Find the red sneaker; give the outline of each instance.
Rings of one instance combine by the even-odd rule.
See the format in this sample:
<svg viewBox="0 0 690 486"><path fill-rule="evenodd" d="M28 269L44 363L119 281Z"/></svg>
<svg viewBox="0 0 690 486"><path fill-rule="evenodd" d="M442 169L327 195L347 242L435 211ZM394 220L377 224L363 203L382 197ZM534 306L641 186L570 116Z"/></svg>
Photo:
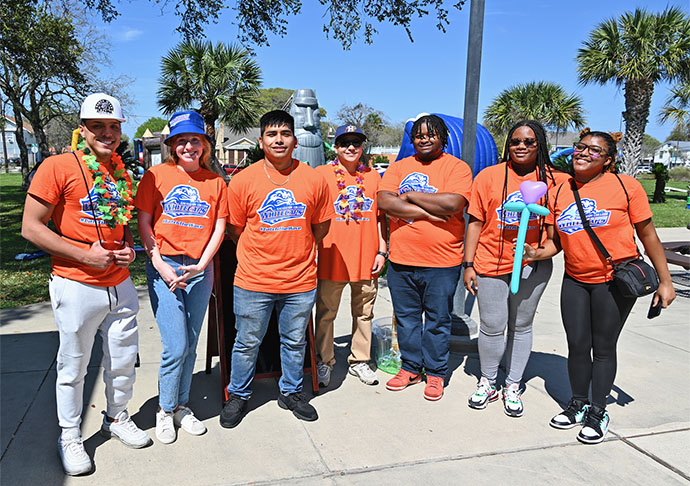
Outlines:
<svg viewBox="0 0 690 486"><path fill-rule="evenodd" d="M405 389L407 386L421 382L421 375L411 373L401 368L398 373L386 383L386 389L393 391L399 391Z"/></svg>
<svg viewBox="0 0 690 486"><path fill-rule="evenodd" d="M427 383L424 392L424 398L431 401L436 401L440 399L443 395L443 378L436 376L426 375L426 381Z"/></svg>

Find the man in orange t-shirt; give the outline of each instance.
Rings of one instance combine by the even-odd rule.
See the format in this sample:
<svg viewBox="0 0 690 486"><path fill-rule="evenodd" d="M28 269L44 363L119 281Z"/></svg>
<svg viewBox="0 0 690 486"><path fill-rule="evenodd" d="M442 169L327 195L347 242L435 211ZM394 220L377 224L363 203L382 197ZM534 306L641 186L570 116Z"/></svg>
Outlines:
<svg viewBox="0 0 690 486"><path fill-rule="evenodd" d="M92 463L83 446L80 429L84 382L96 332L103 337L103 363L107 405L101 432L106 437L114 436L130 447L141 448L151 443L150 437L136 426L127 413L126 406L132 395L138 340L136 315L139 309L137 293L129 276L128 266L134 259L133 241L126 223L131 207L131 192L118 189L118 185L131 187L131 181L115 151L120 144L121 124L124 120L119 101L103 93L97 93L87 97L81 106L79 130L85 141L85 150L48 157L36 172L27 194L22 223L22 236L53 256L49 289L60 341L57 357L56 401L59 424L62 432L57 445L65 473L72 475L84 474L92 470ZM119 202L130 197L128 203L112 209L110 215L102 213L98 198L100 192L108 192L111 201ZM107 225L106 220L113 214L125 223ZM51 218L56 231L45 225ZM97 178L96 172L102 173L102 180Z"/></svg>
<svg viewBox="0 0 690 486"><path fill-rule="evenodd" d="M443 394L443 382L448 369L452 300L458 281L463 254L464 221L462 212L469 198L473 176L468 165L443 151L448 139L448 130L442 119L435 115L426 115L419 118L412 126L411 135L416 154L392 164L385 173L379 189L379 208L390 215L390 264L388 272L388 281L395 314L402 364L400 372L385 384L388 390L398 391L421 380L421 372L424 367L427 382L423 396L430 401L439 400Z"/></svg>
<svg viewBox="0 0 690 486"><path fill-rule="evenodd" d="M347 123L336 130L335 141L336 160L316 168L326 179L335 213L329 232L319 246L318 259L318 281L316 303L316 325L315 338L319 360L317 367L319 383L328 387L332 368L335 363L333 335L333 323L338 311L343 289L348 283L351 289L352 333L351 353L348 358L349 373L358 377L364 384L373 385L378 383L377 376L369 365L370 356L373 310L378 288L378 274L383 268L387 254L386 234L387 230L385 216L378 214L376 196L380 181L379 173L360 162L366 137L360 128Z"/></svg>
<svg viewBox="0 0 690 486"><path fill-rule="evenodd" d="M276 110L267 113L260 119L261 131L259 144L265 155L263 159L234 176L228 187L230 232L237 245L237 268L234 285L234 309L237 333L232 353L231 374L228 389L229 398L220 415L221 426L231 428L237 426L244 415L251 392L250 385L254 376L259 347L267 330L272 310L277 311L282 373L278 405L293 412L298 419L309 421L317 420L318 416L314 408L302 394L304 356L306 345L305 334L315 299L317 282L316 247L328 231L333 210L325 181L313 168L291 157L297 142L294 132L294 118L284 111Z"/></svg>

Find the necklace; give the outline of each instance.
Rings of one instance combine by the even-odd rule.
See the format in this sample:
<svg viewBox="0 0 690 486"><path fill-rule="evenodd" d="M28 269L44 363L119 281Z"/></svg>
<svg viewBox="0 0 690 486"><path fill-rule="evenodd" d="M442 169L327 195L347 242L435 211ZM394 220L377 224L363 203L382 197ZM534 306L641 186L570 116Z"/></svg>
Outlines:
<svg viewBox="0 0 690 486"><path fill-rule="evenodd" d="M277 186L282 186L286 184L290 179L291 174L293 170L294 164L295 163L291 161L290 171L285 181L281 183L278 183L272 180L268 172L265 161L263 163L263 167L266 175L270 182ZM279 172L277 169L275 171Z"/></svg>
<svg viewBox="0 0 690 486"><path fill-rule="evenodd" d="M345 184L345 170L340 161L336 159L331 162L335 175L338 189L340 194L339 211L347 220L357 220L362 218L361 214L364 204L364 192L363 175L365 168L361 161L356 170L356 174L355 178L356 184L356 189L353 202Z"/></svg>
<svg viewBox="0 0 690 486"><path fill-rule="evenodd" d="M110 173L104 166L97 161L88 148L83 149L83 159L92 175L94 192L98 195L94 202L104 221L111 229L118 225L126 225L131 218L132 202L132 189L131 182L126 175L126 170L119 154L114 152L111 157L111 162L114 169L113 174L115 188L119 197L114 197L107 184L113 184Z"/></svg>

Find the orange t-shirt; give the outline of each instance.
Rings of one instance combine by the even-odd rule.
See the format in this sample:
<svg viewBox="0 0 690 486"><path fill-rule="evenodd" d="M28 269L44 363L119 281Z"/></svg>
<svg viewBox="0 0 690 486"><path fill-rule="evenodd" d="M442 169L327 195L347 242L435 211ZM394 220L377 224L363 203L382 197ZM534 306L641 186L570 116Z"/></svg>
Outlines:
<svg viewBox="0 0 690 486"><path fill-rule="evenodd" d="M514 260L513 241L517 236L521 214L502 210L504 202L523 202L520 190L521 182L538 180L538 170L521 177L509 168L510 161L483 169L474 179L468 212L472 216L483 222L476 251L473 260L475 269L478 274L490 276L497 276L511 273ZM539 237L539 216L531 212L525 240L529 244L536 243ZM566 173L554 170L550 173L547 168L547 185L549 189L567 180L570 176ZM506 199L502 200L507 173ZM538 201L539 205L545 206L545 196ZM543 242L546 238L545 226L541 236ZM527 265L530 261L523 261L523 266Z"/></svg>
<svg viewBox="0 0 690 486"><path fill-rule="evenodd" d="M306 164L293 159L293 171L284 185L276 185L266 176L263 159L255 163L233 177L228 187L228 200L231 224L244 229L239 238L237 252L238 261L234 285L246 290L270 293L293 293L313 290L317 284L316 245L311 226L327 221L333 216L333 208L326 183L322 175ZM273 177L280 177L281 183L288 175L278 176L272 171Z"/></svg>
<svg viewBox="0 0 690 486"><path fill-rule="evenodd" d="M339 206L341 199L333 166L329 163L316 168L316 171L323 175L328 186L330 201L335 212L328 233L319 246L318 255L318 278L334 281L356 281L373 279L372 269L378 249L377 203L376 196L381 178L377 171L367 168L363 171L364 201L360 220L347 220ZM345 186L353 203L356 191L356 177L343 168Z"/></svg>
<svg viewBox="0 0 690 486"><path fill-rule="evenodd" d="M652 214L646 193L640 183L632 177L625 175L619 175L630 200L629 205L623 188L614 174L606 173L600 179L581 185L577 185L582 202L583 208L593 230L615 262L623 261L637 256L637 249L634 238L634 224L651 218ZM583 283L600 283L612 280L612 269L599 251L582 224L569 180L552 189L549 195L551 212L546 218L547 224L555 225L564 252L565 270L570 276Z"/></svg>
<svg viewBox="0 0 690 486"><path fill-rule="evenodd" d="M227 217L227 192L224 180L218 175L203 168L191 173L186 172L176 165L167 163L154 166L147 170L138 186L135 204L138 209L152 215L152 226L158 248L162 255L186 255L195 259L200 258L214 231L216 220Z"/></svg>
<svg viewBox="0 0 690 486"><path fill-rule="evenodd" d="M57 233L63 236L65 240L76 246L87 248L99 239L88 195L95 201L92 175L83 159L83 152L78 151L79 162L73 153L67 153L47 158L39 167L29 188L28 193L54 206L54 210L51 218ZM58 276L95 286L103 287L116 286L129 277L129 270L112 264L104 269L97 269L71 259L52 256L52 273ZM124 240L124 226L118 225L112 230L100 217L101 214L93 203L102 240L120 241ZM111 198L120 198L113 182L107 185ZM89 186L87 191L84 178ZM129 181L129 174L124 175Z"/></svg>
<svg viewBox="0 0 690 486"><path fill-rule="evenodd" d="M437 223L426 220L405 221L394 217L390 217L390 260L399 264L424 267L451 267L461 264L463 255L463 239L465 224L462 211L450 217L447 222ZM469 201L472 182L472 172L466 163L444 152L438 159L428 163L423 163L414 156L405 158L390 165L383 177L379 190L400 194L411 191L430 193L454 193L462 196Z"/></svg>

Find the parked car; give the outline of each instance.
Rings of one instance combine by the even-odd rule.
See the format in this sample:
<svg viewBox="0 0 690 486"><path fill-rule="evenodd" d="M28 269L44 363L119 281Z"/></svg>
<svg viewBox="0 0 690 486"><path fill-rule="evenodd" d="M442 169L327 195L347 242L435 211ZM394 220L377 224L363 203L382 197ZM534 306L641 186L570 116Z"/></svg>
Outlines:
<svg viewBox="0 0 690 486"><path fill-rule="evenodd" d="M232 176L244 169L246 167L230 164L224 166L227 175Z"/></svg>
<svg viewBox="0 0 690 486"><path fill-rule="evenodd" d="M640 174L652 174L652 168L651 166L643 165L639 165L636 170L635 172L635 176L639 175Z"/></svg>

